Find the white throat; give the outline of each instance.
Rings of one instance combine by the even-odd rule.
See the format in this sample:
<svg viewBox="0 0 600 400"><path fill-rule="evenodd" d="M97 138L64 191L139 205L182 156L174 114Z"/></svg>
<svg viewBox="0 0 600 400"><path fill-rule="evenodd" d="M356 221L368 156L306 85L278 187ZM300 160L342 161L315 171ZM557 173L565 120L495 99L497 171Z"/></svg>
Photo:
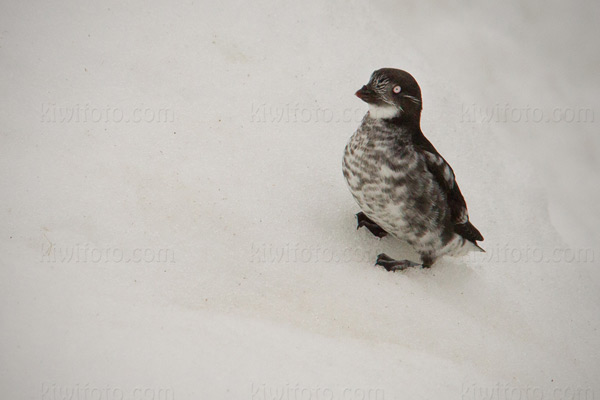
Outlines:
<svg viewBox="0 0 600 400"><path fill-rule="evenodd" d="M393 118L399 115L400 110L398 107L391 105L381 105L369 104L369 114L371 118L378 119L386 119Z"/></svg>

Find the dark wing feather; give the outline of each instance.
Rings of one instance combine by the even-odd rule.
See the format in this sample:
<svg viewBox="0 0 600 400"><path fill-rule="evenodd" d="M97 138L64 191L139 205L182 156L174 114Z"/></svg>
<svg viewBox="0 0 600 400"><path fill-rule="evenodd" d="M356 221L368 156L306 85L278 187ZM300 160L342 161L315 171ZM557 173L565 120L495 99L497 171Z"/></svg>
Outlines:
<svg viewBox="0 0 600 400"><path fill-rule="evenodd" d="M448 204L451 212L451 220L454 225L454 231L466 239L474 243L477 241L484 241L483 237L476 227L471 224L468 217L467 205L458 185L455 180L454 172L450 166L429 141L419 130L418 133L412 139L416 149L424 155L428 169L432 174L442 189L446 192Z"/></svg>

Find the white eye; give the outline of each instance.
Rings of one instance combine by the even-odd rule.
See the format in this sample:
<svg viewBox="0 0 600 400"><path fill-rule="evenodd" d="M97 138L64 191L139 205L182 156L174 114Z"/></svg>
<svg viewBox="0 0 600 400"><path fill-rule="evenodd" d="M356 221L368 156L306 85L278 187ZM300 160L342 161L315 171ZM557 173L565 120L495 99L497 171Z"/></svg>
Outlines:
<svg viewBox="0 0 600 400"><path fill-rule="evenodd" d="M396 94L401 92L401 88L400 86L396 86L393 88L393 92L396 93Z"/></svg>

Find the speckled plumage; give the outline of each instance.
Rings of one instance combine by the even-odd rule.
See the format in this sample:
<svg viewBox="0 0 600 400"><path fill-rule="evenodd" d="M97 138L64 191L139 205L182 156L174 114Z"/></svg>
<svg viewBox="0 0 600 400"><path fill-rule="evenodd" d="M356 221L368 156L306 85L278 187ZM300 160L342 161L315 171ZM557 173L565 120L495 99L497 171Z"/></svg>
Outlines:
<svg viewBox="0 0 600 400"><path fill-rule="evenodd" d="M475 241L483 239L475 227L469 223L467 208L451 168L421 132L420 125L421 99L419 86L408 73L399 70L383 69L374 73L368 85L356 93L373 107L364 117L361 124L346 146L343 159L343 172L351 192L364 214L385 231L409 243L421 255L423 266L429 266L439 257L445 255L461 255L472 249L479 249ZM381 118L377 114L377 107L385 107L389 110ZM391 86L398 90L395 85L402 85L403 93L389 92ZM391 106L397 107L397 113L389 112Z"/></svg>

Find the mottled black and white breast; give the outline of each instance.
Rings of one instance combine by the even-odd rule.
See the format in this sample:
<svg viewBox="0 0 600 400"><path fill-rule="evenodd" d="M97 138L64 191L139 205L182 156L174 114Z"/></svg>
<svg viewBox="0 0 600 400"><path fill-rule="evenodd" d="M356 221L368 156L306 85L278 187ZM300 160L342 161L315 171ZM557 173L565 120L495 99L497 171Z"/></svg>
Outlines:
<svg viewBox="0 0 600 400"><path fill-rule="evenodd" d="M346 146L343 162L343 169L350 191L363 212L388 232L410 243L415 247L428 246L441 247L444 214L444 200L441 192L426 168L423 158L408 142L403 142L397 132L392 132L378 119L372 118L367 114L362 124Z"/></svg>

